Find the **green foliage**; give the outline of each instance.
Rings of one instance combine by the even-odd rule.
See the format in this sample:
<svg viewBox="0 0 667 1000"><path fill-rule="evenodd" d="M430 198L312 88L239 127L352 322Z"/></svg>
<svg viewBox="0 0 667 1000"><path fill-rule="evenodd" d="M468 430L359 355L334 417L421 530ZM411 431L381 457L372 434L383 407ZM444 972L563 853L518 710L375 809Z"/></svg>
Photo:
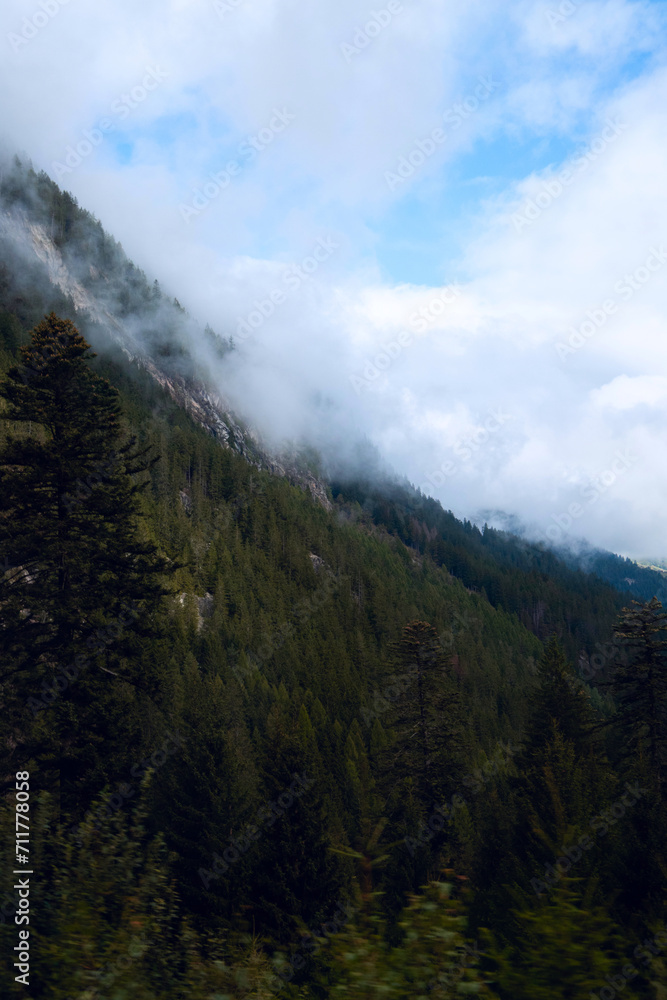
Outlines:
<svg viewBox="0 0 667 1000"><path fill-rule="evenodd" d="M88 820L80 827L77 839L58 821L58 806L48 794L33 798L31 856L35 877L30 878L30 996L55 1000L98 1000L131 996L144 1000L205 1000L225 996L232 1000L262 1000L271 996L272 972L267 958L252 944L231 949L223 939L203 938L196 935L183 915L161 835L151 838L146 831L146 811L141 799L132 817L119 811L101 827ZM6 955L11 955L18 933L13 921L0 927L0 942ZM2 996L25 997L23 983L4 982ZM13 814L4 807L0 825L5 843L9 840Z"/></svg>
<svg viewBox="0 0 667 1000"><path fill-rule="evenodd" d="M435 803L451 793L460 780L461 762L465 742L459 692L454 682L436 629L427 622L415 621L405 626L394 649L400 683L387 716L393 737L385 752L390 783L396 787L403 781L412 779L420 800Z"/></svg>
<svg viewBox="0 0 667 1000"><path fill-rule="evenodd" d="M631 771L639 771L655 788L659 798L664 797L667 778L667 613L655 596L650 602L633 602L633 608L625 608L614 631L618 640L629 652L629 662L617 666L613 679L613 688L619 710L613 723L623 742L622 758L630 760ZM644 759L649 768L642 766Z"/></svg>
<svg viewBox="0 0 667 1000"><path fill-rule="evenodd" d="M554 1000L561 997L570 1000L586 1000L609 987L608 977L618 976L623 964L624 939L603 909L589 909L583 902L575 885L561 885L553 898L514 914L521 932L515 946L502 949L493 943L492 937L486 936L494 970L489 976L501 1000ZM623 996L632 998L641 995L621 977Z"/></svg>
<svg viewBox="0 0 667 1000"><path fill-rule="evenodd" d="M52 314L34 329L29 346L21 348L21 365L10 368L0 390L7 403L4 418L14 430L0 453L0 551L5 561L0 581L2 680L10 685L7 723L12 730L11 749L5 760L7 769L39 763L68 799L68 806L100 785L109 763L108 740L135 736L127 708L133 697L127 683L154 695L155 682L141 672L141 638L151 635L148 622L165 591L158 577L168 569L151 542L141 540L136 526L138 493L149 484L134 481L151 466L133 439L123 440L118 391L91 369L89 346L72 324ZM39 714L47 710L51 716L46 726ZM91 658L105 675L91 668ZM58 696L69 689L67 703Z"/></svg>
<svg viewBox="0 0 667 1000"><path fill-rule="evenodd" d="M422 893L411 898L398 922L402 935L401 943L391 946L386 943L384 922L377 912L360 915L351 926L333 939L330 952L338 975L330 993L331 998L353 997L357 1000L385 997L400 999L408 996L421 1000L431 997L455 997L467 995L492 996L479 971L479 952L477 946L465 940L466 916L461 903L451 897L451 883L433 881Z"/></svg>

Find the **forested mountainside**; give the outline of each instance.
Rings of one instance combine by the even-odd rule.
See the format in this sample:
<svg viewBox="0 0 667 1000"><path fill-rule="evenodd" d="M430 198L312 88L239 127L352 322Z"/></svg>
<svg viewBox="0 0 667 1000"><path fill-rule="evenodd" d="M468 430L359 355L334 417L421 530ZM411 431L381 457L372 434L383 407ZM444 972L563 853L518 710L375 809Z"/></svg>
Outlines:
<svg viewBox="0 0 667 1000"><path fill-rule="evenodd" d="M475 993L507 999L598 996L663 997L667 988L664 947L667 720L665 615L657 601L630 606L631 596L512 536L462 523L406 484L318 477L313 457L303 458L303 479L281 475L234 414L219 417L239 434L222 434L176 393L172 380L203 393L207 375L169 340L158 365L138 364L124 337L131 326L141 344L146 313L129 308L117 340L110 335L115 312L99 321L30 268L5 229L0 296L1 436L0 483L3 843L14 866L15 783L30 784L30 996L54 998L428 997ZM11 955L22 911L15 875L7 865L0 905L0 937ZM43 181L53 202L54 240L72 232L84 213ZM72 234L71 260L85 261L86 245ZM25 986L14 979L8 995L25 996Z"/></svg>
<svg viewBox="0 0 667 1000"><path fill-rule="evenodd" d="M224 358L235 349L233 336L218 335L208 326L200 330L175 299L170 298L127 258L122 248L95 218L50 179L17 158L0 166L0 306L29 330L49 311L74 317L87 340L122 364L125 359L148 373L201 426L259 466L287 475L326 503L321 481L321 462L304 449L301 456L277 457L262 449L257 437L240 416L232 413L224 394ZM329 477L335 487L354 497L376 523L439 560L447 553L447 566L469 586L485 591L492 603L526 616L528 601L513 598L502 578L509 567L559 577L569 591L590 592L590 574L597 575L625 594L646 599L667 597L663 575L614 555L585 549L575 558L565 551L555 556L541 546L521 543L514 535L485 528L479 542L479 530L444 511L438 502L425 499L409 485L374 472L366 481L335 485L340 475L334 468ZM524 621L531 628L538 626L547 610L538 600ZM576 637L575 645L584 643L584 631L565 610L562 617ZM586 579L569 575L565 566L586 569ZM10 333L8 344L17 346L16 337ZM546 635L554 621L546 617Z"/></svg>
<svg viewBox="0 0 667 1000"><path fill-rule="evenodd" d="M578 565L597 575L622 591L627 589L635 596L645 600L650 600L652 596L657 596L661 603L667 603L667 574L655 569L614 554L598 550L584 551L579 554Z"/></svg>

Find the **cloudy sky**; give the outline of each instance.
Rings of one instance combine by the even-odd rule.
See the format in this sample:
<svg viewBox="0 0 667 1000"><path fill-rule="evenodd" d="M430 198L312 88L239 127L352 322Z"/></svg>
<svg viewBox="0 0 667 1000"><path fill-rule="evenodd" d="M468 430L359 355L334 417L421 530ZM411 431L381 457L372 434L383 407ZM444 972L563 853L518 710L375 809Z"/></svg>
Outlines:
<svg viewBox="0 0 667 1000"><path fill-rule="evenodd" d="M460 515L471 517L502 510L521 519L536 537L561 542L576 536L632 557L667 557L665 420L667 416L667 162L667 4L645 0L470 0L457 6L437 0L319 0L91 0L4 0L0 14L0 137L29 156L100 218L134 260L200 318L241 345L224 388L268 435L368 435L395 469Z"/></svg>

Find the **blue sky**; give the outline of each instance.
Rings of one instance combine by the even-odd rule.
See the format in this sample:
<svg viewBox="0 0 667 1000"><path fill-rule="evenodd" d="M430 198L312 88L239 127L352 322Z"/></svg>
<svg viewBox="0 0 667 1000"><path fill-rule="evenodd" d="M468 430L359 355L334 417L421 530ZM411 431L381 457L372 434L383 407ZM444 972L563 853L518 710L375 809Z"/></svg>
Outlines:
<svg viewBox="0 0 667 1000"><path fill-rule="evenodd" d="M186 304L193 315L228 335L325 240L336 246L244 343L228 370L214 373L221 391L272 441L304 438L332 447L361 434L373 440L396 469L463 516L500 509L520 517L536 537L562 542L578 536L632 556L667 557L665 432L667 410L666 279L659 246L667 239L667 207L663 192L667 127L666 4L645 0L472 0L454 11L439 0L367 4L361 0L321 0L314 13L302 0L243 0L227 7L212 0L72 0L47 18L26 0L6 0L0 16L2 124L6 146L24 151L97 215L142 268ZM440 126L446 137L422 163L415 151ZM114 126L87 152L85 138L106 116ZM404 183L389 182L404 157L419 163ZM325 420L311 406L318 393L332 401ZM586 497L603 474L611 483L592 501ZM474 101L481 80L493 81L492 92ZM468 111L454 126L460 104Z"/></svg>

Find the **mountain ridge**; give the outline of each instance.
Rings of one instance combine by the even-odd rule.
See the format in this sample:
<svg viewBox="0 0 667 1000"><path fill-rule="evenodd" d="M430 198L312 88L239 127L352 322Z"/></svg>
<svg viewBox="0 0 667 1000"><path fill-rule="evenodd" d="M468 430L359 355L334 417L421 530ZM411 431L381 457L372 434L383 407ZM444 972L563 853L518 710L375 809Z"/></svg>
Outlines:
<svg viewBox="0 0 667 1000"><path fill-rule="evenodd" d="M0 173L0 200L4 199L6 205L0 213L0 239L4 244L3 257L8 258L13 250L26 256L36 258L43 267L50 283L72 303L78 322L97 327L109 343L116 345L133 365L144 370L199 424L220 441L223 446L231 448L255 465L303 486L324 508L331 509L325 483L305 467L297 449L276 454L261 439L260 434L238 416L220 390L219 381L207 378L196 358L184 349L193 343L191 331L196 329L204 343L204 356L218 353L223 356L233 348L230 342L216 336L210 328L198 329L176 300L172 302L159 292L158 304L148 319L167 311L176 344L160 345L165 353L160 363L117 312L95 294L95 288L86 287L86 275L76 275L65 256L68 241L59 247L38 216L48 210L45 197L62 201L72 214L71 228L82 227L115 244L119 259L116 264L135 271L148 289L148 282L96 220L44 174L37 175L16 159L8 181L5 170ZM95 259L87 264L88 275L94 286L111 280ZM6 208L8 190L20 204ZM19 196L16 189L17 171L19 176ZM174 364L165 363L171 358L176 359ZM186 331L191 333L185 344ZM27 192L22 185L29 185Z"/></svg>
<svg viewBox="0 0 667 1000"><path fill-rule="evenodd" d="M85 333L100 350L114 344L130 364L146 372L192 419L220 442L252 463L307 490L317 503L332 511L331 487L339 479L365 481L364 473L339 472L333 467L323 473L320 458L295 447L277 454L262 441L258 432L237 415L219 388L224 378L224 357L235 348L232 339L226 340L207 327L203 330L194 323L177 301L166 297L156 281L152 285L97 220L45 174L37 174L17 158L0 171L0 261L18 253L28 261L30 271L36 266L48 284L70 302ZM652 587L659 599L667 601L667 586L662 573L619 556L581 544L576 556L573 551L524 539L523 527L515 517L506 515L510 531L499 530L519 546L527 544L537 551L544 549L571 566L596 574L619 591L635 597L648 598ZM400 477L377 471L368 483L369 493L394 492L399 488ZM20 284L5 263L5 305L10 304L12 288ZM410 497L421 497L420 491L404 480L402 503L411 504ZM129 283L131 292L116 286L124 279Z"/></svg>

